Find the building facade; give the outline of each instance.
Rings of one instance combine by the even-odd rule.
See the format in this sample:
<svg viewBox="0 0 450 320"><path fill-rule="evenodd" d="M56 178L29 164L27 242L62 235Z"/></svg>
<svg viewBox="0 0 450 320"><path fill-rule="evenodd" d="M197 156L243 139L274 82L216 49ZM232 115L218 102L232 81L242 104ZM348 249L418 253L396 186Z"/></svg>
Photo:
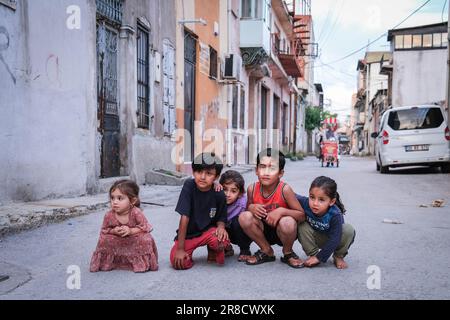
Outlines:
<svg viewBox="0 0 450 320"><path fill-rule="evenodd" d="M0 32L7 41L2 46L2 61L0 82L2 119L1 157L0 179L4 182L0 188L0 200L34 200L64 196L74 196L101 191L103 185L109 185L111 179L127 176L143 184L146 172L155 168L174 169L169 157L173 145L170 136L175 124L170 115L175 109L175 87L173 82L175 63L175 1L129 1L113 0L35 1L21 0L10 6L0 3Z"/></svg>

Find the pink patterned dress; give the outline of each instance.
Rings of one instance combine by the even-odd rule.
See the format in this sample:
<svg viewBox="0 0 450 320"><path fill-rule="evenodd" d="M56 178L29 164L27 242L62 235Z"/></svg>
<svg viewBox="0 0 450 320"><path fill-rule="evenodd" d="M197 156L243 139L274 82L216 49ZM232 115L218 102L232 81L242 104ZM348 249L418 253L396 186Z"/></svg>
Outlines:
<svg viewBox="0 0 450 320"><path fill-rule="evenodd" d="M158 254L156 245L154 240L150 233L153 229L140 209L135 207L131 211L129 215L129 220L126 225L131 228L140 228L143 232L123 238L117 235L109 234L109 231L118 226L122 226L115 216L113 211L107 212L104 218L99 240L95 251L93 254L90 265L90 272L105 271L109 271L114 269L131 270L137 272L156 271L158 268Z"/></svg>

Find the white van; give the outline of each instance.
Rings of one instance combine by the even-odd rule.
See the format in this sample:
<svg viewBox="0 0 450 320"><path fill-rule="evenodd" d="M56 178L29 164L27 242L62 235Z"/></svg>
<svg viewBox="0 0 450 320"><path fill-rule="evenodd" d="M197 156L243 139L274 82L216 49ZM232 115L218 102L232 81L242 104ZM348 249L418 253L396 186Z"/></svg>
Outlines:
<svg viewBox="0 0 450 320"><path fill-rule="evenodd" d="M422 105L416 106L399 107L387 110L382 116L380 123L380 132L372 134L372 138L376 138L376 145L375 149L376 157L376 168L382 173L388 173L390 167L414 166L440 166L443 173L450 173L450 131L447 122L447 115L441 107L436 105Z"/></svg>

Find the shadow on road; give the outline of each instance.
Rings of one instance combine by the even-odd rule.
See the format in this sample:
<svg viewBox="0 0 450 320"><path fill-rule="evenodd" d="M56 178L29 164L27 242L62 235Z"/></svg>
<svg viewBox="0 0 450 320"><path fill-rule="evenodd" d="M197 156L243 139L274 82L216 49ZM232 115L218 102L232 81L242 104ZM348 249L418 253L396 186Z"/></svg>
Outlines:
<svg viewBox="0 0 450 320"><path fill-rule="evenodd" d="M441 173L440 168L436 167L407 167L405 168L390 168L389 173L389 174L398 175L405 175L416 174L420 175L431 174L439 174Z"/></svg>

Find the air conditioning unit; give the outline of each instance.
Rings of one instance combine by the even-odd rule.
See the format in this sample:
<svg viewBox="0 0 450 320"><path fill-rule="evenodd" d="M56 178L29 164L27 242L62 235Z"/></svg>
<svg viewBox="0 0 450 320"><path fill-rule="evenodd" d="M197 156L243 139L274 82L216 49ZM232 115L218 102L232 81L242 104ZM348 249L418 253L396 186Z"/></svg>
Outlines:
<svg viewBox="0 0 450 320"><path fill-rule="evenodd" d="M223 78L226 79L231 80L235 80L239 81L240 79L240 74L242 63L242 59L239 55L235 54L229 54L225 56L225 58L223 72Z"/></svg>

